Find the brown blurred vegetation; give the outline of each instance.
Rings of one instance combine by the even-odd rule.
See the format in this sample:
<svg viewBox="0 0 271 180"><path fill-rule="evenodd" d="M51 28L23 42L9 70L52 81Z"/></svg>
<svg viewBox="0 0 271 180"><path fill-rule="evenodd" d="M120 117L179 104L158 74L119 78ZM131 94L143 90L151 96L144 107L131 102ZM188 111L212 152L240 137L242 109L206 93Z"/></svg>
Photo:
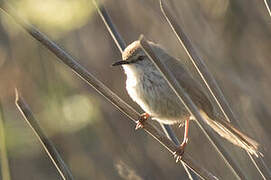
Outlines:
<svg viewBox="0 0 271 180"><path fill-rule="evenodd" d="M16 25L12 19L1 13L0 34L0 99L3 106L8 152L12 179L60 179L60 177L31 130L20 115L14 104L14 86L19 87L44 130L48 134L67 163L76 179L129 179L133 180L150 179L188 179L182 167L175 164L172 156L160 145L142 131L134 131L135 125L131 122L113 106L76 76L53 55ZM267 166L271 166L271 140L271 97L270 93L271 85L271 63L270 59L271 47L271 21L263 2L256 0L245 1L223 0L217 1L213 0L203 1L199 0L183 1L175 0L171 2L173 12L178 18L179 23L183 25L186 32L211 71L215 76L227 99L240 122L243 131L261 144ZM59 44L80 61L87 69L130 104L142 112L138 106L131 101L125 90L125 77L121 69L109 67L113 62L120 59L121 55L100 18L95 11L91 1L83 0L57 1L27 0L13 1L13 5L18 8L18 12ZM105 6L127 43L134 42L142 32L147 38L164 46L169 52L183 61L192 72L194 71L185 53L160 12L158 0L135 0L131 1L115 0L104 0ZM233 179L232 174L219 157L195 124L192 123L190 140L187 153L191 154L200 164L222 179ZM236 162L245 173L252 179L257 179L258 174L243 151L222 140L223 146L228 148ZM174 128L181 140L183 129Z"/></svg>

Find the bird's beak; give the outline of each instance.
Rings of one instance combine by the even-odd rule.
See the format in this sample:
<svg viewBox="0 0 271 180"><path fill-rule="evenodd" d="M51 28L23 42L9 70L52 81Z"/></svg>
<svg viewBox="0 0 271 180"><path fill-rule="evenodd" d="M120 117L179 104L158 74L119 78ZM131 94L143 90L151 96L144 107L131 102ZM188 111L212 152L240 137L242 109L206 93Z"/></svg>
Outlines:
<svg viewBox="0 0 271 180"><path fill-rule="evenodd" d="M121 65L130 64L130 62L126 60L120 60L122 61L118 61L112 64L112 66L117 66Z"/></svg>

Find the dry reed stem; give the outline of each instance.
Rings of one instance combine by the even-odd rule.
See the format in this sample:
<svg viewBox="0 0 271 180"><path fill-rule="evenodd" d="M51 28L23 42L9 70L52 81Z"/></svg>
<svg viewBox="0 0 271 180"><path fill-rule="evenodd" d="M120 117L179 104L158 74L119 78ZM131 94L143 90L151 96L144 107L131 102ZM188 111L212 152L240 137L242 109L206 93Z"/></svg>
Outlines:
<svg viewBox="0 0 271 180"><path fill-rule="evenodd" d="M270 16L271 16L271 10L270 9L271 5L271 1L269 0L264 0L265 5Z"/></svg>
<svg viewBox="0 0 271 180"><path fill-rule="evenodd" d="M114 24L111 19L111 18L107 12L103 5L99 4L97 0L92 0L92 1L96 8L106 27L111 36L112 37L120 52L122 53L126 47L126 44L124 40L120 34L117 30L116 26Z"/></svg>
<svg viewBox="0 0 271 180"><path fill-rule="evenodd" d="M3 180L9 180L11 179L10 172L10 168L8 158L7 148L6 143L5 124L3 108L1 102L0 103L0 150L1 168L1 175Z"/></svg>
<svg viewBox="0 0 271 180"><path fill-rule="evenodd" d="M61 176L63 180L74 180L74 179L68 167L64 161L63 160L61 156L56 149L54 145L47 137L43 131L40 127L37 121L34 117L29 106L28 105L21 96L17 89L15 89L15 97L16 95L15 103L17 107L26 121L27 123L31 128L35 134L45 150L47 154L55 166L57 170Z"/></svg>

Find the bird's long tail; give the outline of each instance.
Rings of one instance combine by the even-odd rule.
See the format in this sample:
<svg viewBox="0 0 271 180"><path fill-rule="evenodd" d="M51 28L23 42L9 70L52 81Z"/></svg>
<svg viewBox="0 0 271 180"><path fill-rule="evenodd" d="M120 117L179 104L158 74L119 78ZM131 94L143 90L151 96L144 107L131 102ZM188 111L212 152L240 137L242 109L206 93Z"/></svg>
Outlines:
<svg viewBox="0 0 271 180"><path fill-rule="evenodd" d="M232 143L244 149L250 153L250 154L254 154L257 158L259 155L263 155L258 151L259 144L254 140L250 138L238 130L229 123L223 120L220 122L215 121L210 118L204 112L200 114L202 114L204 119L205 119L207 124L217 133L222 137L226 139Z"/></svg>

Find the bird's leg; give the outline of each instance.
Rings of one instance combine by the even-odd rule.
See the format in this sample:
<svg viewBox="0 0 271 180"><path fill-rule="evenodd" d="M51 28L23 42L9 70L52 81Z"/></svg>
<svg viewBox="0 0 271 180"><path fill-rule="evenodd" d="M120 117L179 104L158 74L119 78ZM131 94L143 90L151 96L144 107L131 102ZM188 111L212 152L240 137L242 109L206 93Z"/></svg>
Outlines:
<svg viewBox="0 0 271 180"><path fill-rule="evenodd" d="M185 125L185 129L183 142L181 144L174 153L174 157L176 158L176 163L181 160L183 153L184 155L184 150L187 144L188 140L188 134L189 124L190 118L188 118L187 120L186 118Z"/></svg>
<svg viewBox="0 0 271 180"><path fill-rule="evenodd" d="M139 120L137 122L136 129L135 127L136 130L144 127L144 125L145 121L151 116L147 113L143 113L142 115L141 113Z"/></svg>

